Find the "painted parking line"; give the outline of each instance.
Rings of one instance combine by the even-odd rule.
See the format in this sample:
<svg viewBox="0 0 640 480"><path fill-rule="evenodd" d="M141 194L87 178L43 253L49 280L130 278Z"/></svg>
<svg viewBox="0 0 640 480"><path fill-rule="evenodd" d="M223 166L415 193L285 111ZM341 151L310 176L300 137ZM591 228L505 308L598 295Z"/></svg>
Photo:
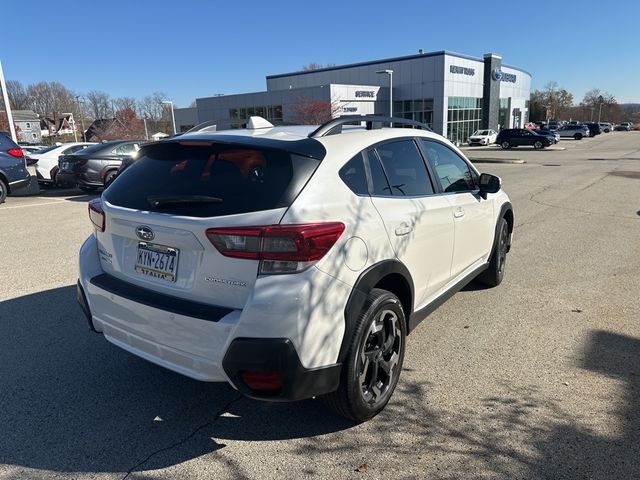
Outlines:
<svg viewBox="0 0 640 480"><path fill-rule="evenodd" d="M23 205L7 206L1 206L0 208L0 212L6 210L23 208L39 206L51 205L62 204L67 202L65 200L61 200L55 199L56 200L46 202L36 203Z"/></svg>

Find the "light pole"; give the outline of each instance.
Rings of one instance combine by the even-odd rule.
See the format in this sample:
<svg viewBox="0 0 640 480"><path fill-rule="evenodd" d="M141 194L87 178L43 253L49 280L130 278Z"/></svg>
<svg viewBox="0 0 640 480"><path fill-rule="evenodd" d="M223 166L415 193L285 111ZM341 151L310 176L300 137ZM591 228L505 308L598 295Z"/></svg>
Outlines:
<svg viewBox="0 0 640 480"><path fill-rule="evenodd" d="M4 75L1 62L0 63L0 89L2 92L2 96L4 101L7 118L11 135L13 141L17 143L18 141L16 134L15 127L13 119L11 107L8 96Z"/></svg>
<svg viewBox="0 0 640 480"><path fill-rule="evenodd" d="M71 122L73 129L74 137L74 141L76 142L78 141L77 136L77 132L76 123L75 119L72 113L71 118Z"/></svg>
<svg viewBox="0 0 640 480"><path fill-rule="evenodd" d="M177 131L176 132L176 127L175 120L173 102L171 101L166 100L161 102L164 104L170 104L171 106L171 111L173 130L173 135L176 135Z"/></svg>
<svg viewBox="0 0 640 480"><path fill-rule="evenodd" d="M602 105L604 100L602 96L600 96L598 97L599 105L599 111L598 122L602 121L601 120L601 115Z"/></svg>
<svg viewBox="0 0 640 480"><path fill-rule="evenodd" d="M384 70L377 71L374 73L381 74L385 74L389 75L389 83L390 103L390 117L393 117L393 92L392 94L393 86L393 70L389 69Z"/></svg>
<svg viewBox="0 0 640 480"><path fill-rule="evenodd" d="M147 116L143 117L143 120L145 132L145 139L147 140L149 139L148 135L147 124Z"/></svg>
<svg viewBox="0 0 640 480"><path fill-rule="evenodd" d="M86 138L84 126L83 115L83 108L80 107L81 103L83 107L83 103L78 100L82 96L78 95L76 96L75 97L76 103L79 111L81 120L82 136L83 142L86 142Z"/></svg>

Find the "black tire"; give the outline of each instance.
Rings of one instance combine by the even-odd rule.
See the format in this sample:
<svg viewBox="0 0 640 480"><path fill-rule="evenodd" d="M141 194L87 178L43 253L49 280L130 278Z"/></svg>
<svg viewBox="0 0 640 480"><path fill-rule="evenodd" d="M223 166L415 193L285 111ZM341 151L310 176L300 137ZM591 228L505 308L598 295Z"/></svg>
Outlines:
<svg viewBox="0 0 640 480"><path fill-rule="evenodd" d="M107 188L113 181L116 178L117 174L117 170L113 170L109 172L108 172L106 176L105 177L104 184L104 188Z"/></svg>
<svg viewBox="0 0 640 480"><path fill-rule="evenodd" d="M506 262L506 257L509 245L509 234L507 222L504 217L498 221L497 238L494 251L491 258L488 268L477 277L477 280L481 283L487 286L492 287L498 286L503 281Z"/></svg>
<svg viewBox="0 0 640 480"><path fill-rule="evenodd" d="M503 141L501 144L501 148L504 149L510 149L511 147L511 145L509 141Z"/></svg>
<svg viewBox="0 0 640 480"><path fill-rule="evenodd" d="M577 133L574 135L574 139L577 140L581 140L583 137L583 135L579 133Z"/></svg>
<svg viewBox="0 0 640 480"><path fill-rule="evenodd" d="M2 178L0 178L0 204L4 203L8 194L8 186Z"/></svg>
<svg viewBox="0 0 640 480"><path fill-rule="evenodd" d="M372 289L358 318L353 337L349 340L349 349L342 368L339 390L323 396L324 403L339 415L359 423L370 419L383 410L395 390L402 368L405 349L406 329L406 322L401 303L395 295L385 290Z"/></svg>
<svg viewBox="0 0 640 480"><path fill-rule="evenodd" d="M96 191L98 187L92 186L79 186L79 189L85 192L91 193Z"/></svg>
<svg viewBox="0 0 640 480"><path fill-rule="evenodd" d="M544 146L542 142L538 140L534 142L533 147L536 149L542 149Z"/></svg>

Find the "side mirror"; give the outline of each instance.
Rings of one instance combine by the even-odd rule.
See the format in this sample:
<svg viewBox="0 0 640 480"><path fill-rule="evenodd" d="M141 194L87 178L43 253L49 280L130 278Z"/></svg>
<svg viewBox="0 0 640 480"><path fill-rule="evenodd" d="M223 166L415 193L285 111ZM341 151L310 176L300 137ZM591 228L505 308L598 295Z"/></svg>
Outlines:
<svg viewBox="0 0 640 480"><path fill-rule="evenodd" d="M501 181L500 177L485 173L480 174L480 183L479 192L481 197L486 200L489 193L497 193L501 188Z"/></svg>

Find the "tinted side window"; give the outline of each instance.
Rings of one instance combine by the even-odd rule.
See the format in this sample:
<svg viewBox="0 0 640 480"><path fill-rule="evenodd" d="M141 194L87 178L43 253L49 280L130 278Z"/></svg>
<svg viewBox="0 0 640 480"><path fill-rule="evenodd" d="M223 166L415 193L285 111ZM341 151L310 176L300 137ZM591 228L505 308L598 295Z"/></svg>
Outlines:
<svg viewBox="0 0 640 480"><path fill-rule="evenodd" d="M83 149L84 148L86 148L82 145L76 145L64 150L62 153L65 154L71 154Z"/></svg>
<svg viewBox="0 0 640 480"><path fill-rule="evenodd" d="M137 151L138 149L137 144L124 144L119 146L114 149L113 153L120 155L131 155Z"/></svg>
<svg viewBox="0 0 640 480"><path fill-rule="evenodd" d="M413 140L403 140L383 144L375 148L379 156L391 188L391 194L395 196L419 196L428 195L434 193L425 164L419 151Z"/></svg>
<svg viewBox="0 0 640 480"><path fill-rule="evenodd" d="M364 159L362 153L359 153L343 166L339 172L339 175L343 182L355 193L359 195L368 195L368 189L365 169L364 168Z"/></svg>
<svg viewBox="0 0 640 480"><path fill-rule="evenodd" d="M456 192L473 190L476 188L470 168L464 160L456 153L444 145L434 141L423 139L421 141L427 155L428 159L436 173L445 192Z"/></svg>
<svg viewBox="0 0 640 480"><path fill-rule="evenodd" d="M372 150L368 150L367 155L372 183L372 195L377 196L391 196L391 189L383 169L379 161L377 154Z"/></svg>

